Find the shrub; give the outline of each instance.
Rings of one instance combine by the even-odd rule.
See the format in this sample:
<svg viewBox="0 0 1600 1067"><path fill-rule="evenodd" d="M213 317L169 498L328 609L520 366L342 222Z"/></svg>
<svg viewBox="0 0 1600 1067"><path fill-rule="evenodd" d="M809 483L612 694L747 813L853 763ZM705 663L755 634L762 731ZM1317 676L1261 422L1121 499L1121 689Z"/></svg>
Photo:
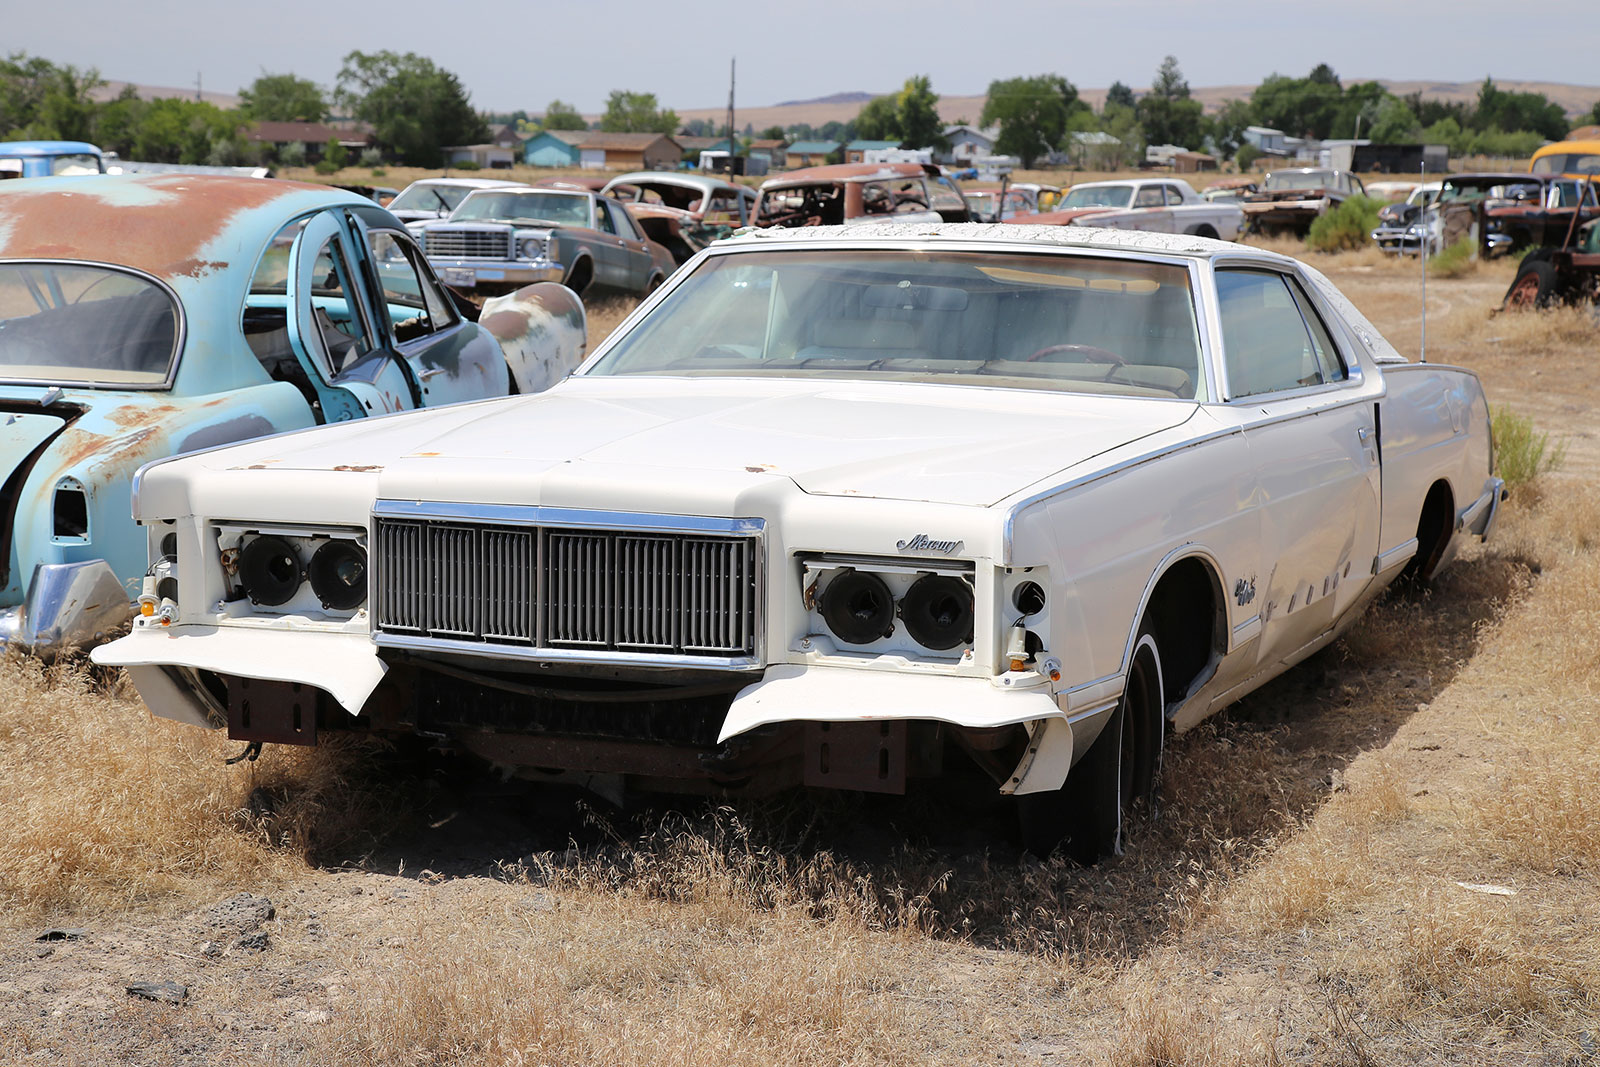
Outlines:
<svg viewBox="0 0 1600 1067"><path fill-rule="evenodd" d="M283 146L277 153L277 161L280 165L288 167L299 167L305 165L307 150L304 142L294 141Z"/></svg>
<svg viewBox="0 0 1600 1067"><path fill-rule="evenodd" d="M316 163L314 169L317 174L322 175L331 175L336 173L341 169L339 165L328 159L323 159Z"/></svg>
<svg viewBox="0 0 1600 1067"><path fill-rule="evenodd" d="M475 161L469 160L464 160L450 165L456 169L464 171L475 171L481 169L479 164Z"/></svg>
<svg viewBox="0 0 1600 1067"><path fill-rule="evenodd" d="M1451 278L1462 276L1476 269L1478 262L1474 254L1475 246L1471 238L1464 236L1430 259L1428 265L1429 272L1437 276Z"/></svg>
<svg viewBox="0 0 1600 1067"><path fill-rule="evenodd" d="M1326 252L1363 249L1369 245L1371 231L1379 225L1378 212L1383 202L1362 196L1352 196L1313 221L1306 243L1309 249Z"/></svg>
<svg viewBox="0 0 1600 1067"><path fill-rule="evenodd" d="M1241 173L1248 172L1254 163L1262 154L1256 146L1247 142L1239 147L1235 154L1234 159Z"/></svg>
<svg viewBox="0 0 1600 1067"><path fill-rule="evenodd" d="M1507 407L1502 406L1492 412L1491 431L1494 445L1496 473L1512 488L1526 485L1545 473L1558 469L1565 460L1566 442L1557 441L1552 447L1548 433L1535 432L1531 418L1515 414Z"/></svg>
<svg viewBox="0 0 1600 1067"><path fill-rule="evenodd" d="M382 167L373 167L371 170L371 176L376 178L386 176L386 169Z"/></svg>
<svg viewBox="0 0 1600 1067"><path fill-rule="evenodd" d="M375 147L370 147L361 151L359 158L360 165L365 167L378 168L384 162L381 150Z"/></svg>

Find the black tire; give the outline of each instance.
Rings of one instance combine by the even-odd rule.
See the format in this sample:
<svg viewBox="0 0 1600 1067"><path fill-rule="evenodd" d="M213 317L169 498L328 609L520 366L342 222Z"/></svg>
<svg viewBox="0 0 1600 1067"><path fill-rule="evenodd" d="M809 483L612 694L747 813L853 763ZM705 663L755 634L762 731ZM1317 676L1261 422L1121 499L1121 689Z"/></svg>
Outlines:
<svg viewBox="0 0 1600 1067"><path fill-rule="evenodd" d="M1202 224L1192 231L1193 235L1211 239L1218 239L1219 235L1215 229L1208 224Z"/></svg>
<svg viewBox="0 0 1600 1067"><path fill-rule="evenodd" d="M1510 310L1530 310L1547 308L1555 302L1557 285L1557 270L1547 259L1531 256L1524 260L1503 301L1503 308Z"/></svg>
<svg viewBox="0 0 1600 1067"><path fill-rule="evenodd" d="M582 297L591 284L593 276L593 268L592 263L587 257L575 263L562 284Z"/></svg>
<svg viewBox="0 0 1600 1067"><path fill-rule="evenodd" d="M1147 623L1141 625L1122 698L1089 750L1074 767L1061 788L1053 792L1021 795L1017 799L1023 846L1041 858L1059 848L1074 861L1087 865L1121 852L1127 820L1139 803L1153 803L1159 770L1164 714L1164 697L1160 652Z"/></svg>

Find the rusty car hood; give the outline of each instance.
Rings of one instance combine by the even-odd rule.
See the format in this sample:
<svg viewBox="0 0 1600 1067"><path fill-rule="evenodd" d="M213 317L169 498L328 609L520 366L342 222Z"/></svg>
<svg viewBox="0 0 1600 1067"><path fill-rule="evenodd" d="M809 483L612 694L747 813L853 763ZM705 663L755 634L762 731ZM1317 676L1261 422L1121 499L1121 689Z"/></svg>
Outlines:
<svg viewBox="0 0 1600 1067"><path fill-rule="evenodd" d="M702 492L709 483L738 487L757 479L785 478L804 492L986 506L1114 448L1185 423L1197 408L1193 403L1012 389L807 379L778 381L578 377L540 395L372 420L357 433L332 428L219 451L201 459L218 470L358 471L375 478L378 495L391 498L511 501L575 506L561 488L582 486L586 505L611 485L618 511L643 492Z"/></svg>

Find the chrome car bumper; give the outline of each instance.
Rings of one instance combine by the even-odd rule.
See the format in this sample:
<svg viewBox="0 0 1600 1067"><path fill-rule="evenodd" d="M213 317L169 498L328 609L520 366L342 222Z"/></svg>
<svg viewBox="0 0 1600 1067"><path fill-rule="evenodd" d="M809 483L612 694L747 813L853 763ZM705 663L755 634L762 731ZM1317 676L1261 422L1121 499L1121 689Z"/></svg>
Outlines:
<svg viewBox="0 0 1600 1067"><path fill-rule="evenodd" d="M13 647L33 654L46 657L104 642L133 616L133 607L127 592L106 561L96 560L73 563L36 565L23 604L0 611L0 652Z"/></svg>
<svg viewBox="0 0 1600 1067"><path fill-rule="evenodd" d="M430 264L444 284L460 288L471 288L481 283L524 285L540 282L561 282L566 276L566 265L548 259L508 261L491 261L464 259L429 258Z"/></svg>

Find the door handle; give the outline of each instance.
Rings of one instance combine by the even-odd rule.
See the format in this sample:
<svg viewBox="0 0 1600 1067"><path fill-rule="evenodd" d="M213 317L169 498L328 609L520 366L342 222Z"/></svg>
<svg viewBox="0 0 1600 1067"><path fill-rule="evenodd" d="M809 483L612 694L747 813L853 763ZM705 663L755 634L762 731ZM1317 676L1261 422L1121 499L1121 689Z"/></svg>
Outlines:
<svg viewBox="0 0 1600 1067"><path fill-rule="evenodd" d="M1372 435L1372 430L1367 427L1358 427L1357 432L1358 440L1364 445L1368 443Z"/></svg>

